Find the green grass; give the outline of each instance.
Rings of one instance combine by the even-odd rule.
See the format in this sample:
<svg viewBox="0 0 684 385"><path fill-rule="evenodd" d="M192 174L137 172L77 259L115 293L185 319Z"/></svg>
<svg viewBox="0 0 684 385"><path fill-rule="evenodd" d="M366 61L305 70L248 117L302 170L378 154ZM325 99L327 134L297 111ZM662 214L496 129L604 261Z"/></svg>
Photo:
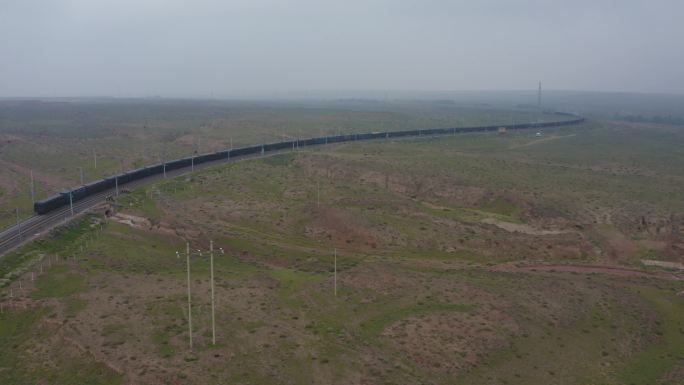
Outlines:
<svg viewBox="0 0 684 385"><path fill-rule="evenodd" d="M183 378L185 365L196 367L211 383L307 383L354 382L361 378L373 383L538 384L654 384L677 365L682 354L682 303L673 293L681 288L644 280L552 272L531 274L494 272L487 266L496 262L546 259L546 238L553 247L571 246L593 236L584 246L595 249L605 246L600 223L566 236L530 236L480 224L484 218L529 223L590 223L594 211L640 206L668 211L681 196L680 181L662 161L680 162L677 154L637 164L649 172L634 172L629 150L644 136L621 132L617 139L610 128L594 124L543 132L560 138L541 142L530 132L354 143L288 153L213 167L191 175L160 181L118 199L125 210L157 220L167 215L166 202L181 208L166 218L196 226L202 241L193 240L193 250L211 238L228 252L215 258L218 294L219 346L211 347L207 292L208 258L192 259L195 351L188 352L184 294L185 260L174 255L186 249L182 239L111 222L97 235L87 221L66 230L57 238L8 259L16 266L45 254L78 255L79 269L107 276L106 284L89 286L74 273L62 267L48 271L37 283L36 298L58 297L67 307L67 326L75 331L91 326L79 316L90 316L99 306L79 314L87 304L75 294L85 289L110 300L122 296L116 280L119 275L151 282L175 280L171 295L152 298L142 305L145 327L133 328L124 317L101 310L106 323L99 332L108 347L134 340L144 345L137 359L159 360L172 373L159 382L199 382L196 377ZM436 344L456 337L473 338L466 348L477 352L467 370L449 376L414 357L435 352L410 351L415 347L401 335L393 345L381 335L389 326L415 316L414 327L431 327L422 320L451 312L467 320L482 318L482 336L434 335ZM308 133L320 128L320 114L347 130L354 125L330 110L311 114L313 121L299 122ZM339 293L332 296L331 250L339 249ZM65 374L37 372L56 383L74 382L71 366L63 363ZM215 121L196 130L219 143L224 133ZM369 111L357 129L376 127L385 118ZM649 151L673 151L670 145L647 139ZM387 127L436 122L433 117L397 122ZM444 351L443 360L460 360L465 352ZM268 119L269 135L276 135L279 118ZM29 341L45 337L36 330L23 332ZM321 186L321 208L315 204L317 181ZM172 141L196 129L173 131ZM198 215L209 215L212 225L205 228ZM207 213L192 212L200 205L214 208ZM295 132L295 122L286 122L285 132ZM577 145L586 158L570 154ZM635 158L650 155L635 147ZM623 149L611 149L613 137ZM462 121L476 121L479 117L466 115ZM93 364L82 356L73 362ZM27 356L25 363L37 362L36 356ZM553 261L568 260L560 252ZM98 377L97 365L89 376ZM623 231L615 224L610 231Z"/></svg>
<svg viewBox="0 0 684 385"><path fill-rule="evenodd" d="M176 352L174 348L170 342L170 334L166 331L157 331L152 337L152 341L157 347L159 355L163 358L169 358L173 356Z"/></svg>
<svg viewBox="0 0 684 385"><path fill-rule="evenodd" d="M410 317L415 317L435 313L462 312L469 312L475 309L475 305L467 304L431 303L418 303L402 307L385 309L378 315L368 320L364 321L361 325L361 334L363 339L368 339L377 337L388 326L400 320Z"/></svg>
<svg viewBox="0 0 684 385"><path fill-rule="evenodd" d="M660 316L660 320L656 332L657 340L623 364L619 368L616 378L622 383L638 385L656 384L684 358L684 302L672 293L648 287L638 287L639 294L648 300Z"/></svg>
<svg viewBox="0 0 684 385"><path fill-rule="evenodd" d="M54 266L38 277L35 283L36 289L31 293L31 297L35 299L54 298L60 298L67 297L73 294L83 291L85 287L85 279L80 275L71 271L67 266L62 265Z"/></svg>
<svg viewBox="0 0 684 385"><path fill-rule="evenodd" d="M145 188L140 188L135 190L130 193L121 195L117 200L120 205L127 210L129 210L153 220L160 218L162 212L156 205L154 200L150 197L155 193L155 188L148 186Z"/></svg>
<svg viewBox="0 0 684 385"><path fill-rule="evenodd" d="M162 301L154 301L147 304L145 314L154 320L154 331L150 337L150 339L155 348L157 355L163 358L171 358L176 354L178 347L172 343L172 339L187 332L186 319L186 315L182 308L184 304L185 297L181 296L171 296Z"/></svg>
<svg viewBox="0 0 684 385"><path fill-rule="evenodd" d="M295 158L296 155L292 153L283 153L285 154L280 154L264 157L261 161L267 165L275 167L279 167L290 166Z"/></svg>
<svg viewBox="0 0 684 385"><path fill-rule="evenodd" d="M99 385L117 385L122 383L121 377L114 373L102 364L94 362L89 356L71 356L70 352L60 352L51 358L51 362L46 362L43 356L39 365L29 353L32 347L32 338L39 338L44 341L50 338L50 331L38 328L37 323L46 313L45 309L29 311L11 311L5 310L0 316L0 349L0 379L0 383L7 384L25 385L43 383L74 385L88 384Z"/></svg>
<svg viewBox="0 0 684 385"><path fill-rule="evenodd" d="M183 252L185 248L181 239L159 234L142 232L115 222L109 222L104 232L99 235L89 246L85 257L80 263L85 266L93 269L137 273L153 272L158 273L182 271L185 261L180 259L176 258L176 252Z"/></svg>
<svg viewBox="0 0 684 385"><path fill-rule="evenodd" d="M492 200L487 202L480 208L485 211L494 213L509 217L515 219L517 219L520 213L521 209L512 203L507 200L500 197L496 197L496 198Z"/></svg>
<svg viewBox="0 0 684 385"><path fill-rule="evenodd" d="M72 296L64 299L64 302L66 306L66 317L75 317L78 313L86 308L88 303L86 300L78 298Z"/></svg>
<svg viewBox="0 0 684 385"><path fill-rule="evenodd" d="M0 259L0 277L5 277L14 278L15 273L20 272L28 268L47 255L59 255L66 256L73 255L82 243L85 238L92 236L96 228L95 223L100 222L100 217L95 215L89 215L68 224L55 229L46 237L30 243L18 249L7 254Z"/></svg>
<svg viewBox="0 0 684 385"><path fill-rule="evenodd" d="M295 306L301 303L296 294L300 291L303 286L323 280L326 276L322 274L318 274L291 270L292 269L274 269L267 271L269 275L277 280L279 284L278 288L281 301L282 301L290 306Z"/></svg>

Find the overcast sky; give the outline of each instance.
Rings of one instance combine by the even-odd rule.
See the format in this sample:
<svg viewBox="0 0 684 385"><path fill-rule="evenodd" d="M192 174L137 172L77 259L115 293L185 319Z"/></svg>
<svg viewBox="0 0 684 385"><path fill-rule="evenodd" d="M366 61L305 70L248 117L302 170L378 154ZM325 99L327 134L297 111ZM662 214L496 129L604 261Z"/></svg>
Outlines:
<svg viewBox="0 0 684 385"><path fill-rule="evenodd" d="M307 90L507 90L534 89L540 79L548 89L684 93L684 0L233 0L0 0L0 96L78 96L101 95L126 96L245 96Z"/></svg>

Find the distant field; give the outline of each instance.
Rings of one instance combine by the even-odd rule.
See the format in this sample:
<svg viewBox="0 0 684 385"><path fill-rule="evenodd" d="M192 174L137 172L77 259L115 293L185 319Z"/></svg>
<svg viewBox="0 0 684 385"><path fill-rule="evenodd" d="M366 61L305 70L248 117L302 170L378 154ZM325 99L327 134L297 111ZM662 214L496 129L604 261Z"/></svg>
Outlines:
<svg viewBox="0 0 684 385"><path fill-rule="evenodd" d="M466 107L447 102L414 102L406 101L384 102L343 101L331 102L253 102L154 100L54 100L44 101L0 101L0 187L0 228L16 222L15 209L19 208L21 218L31 215L30 172L34 174L36 199L45 198L63 189L80 184L80 168L83 168L85 182L105 177L119 171L189 155L196 151L202 153L228 148L300 137L320 136L341 133L490 124L505 124L559 118L518 109L504 109L484 106Z"/></svg>
<svg viewBox="0 0 684 385"><path fill-rule="evenodd" d="M684 151L684 131L678 127L595 121L576 127L527 132L352 143L279 154L220 166L152 184L118 199L114 218L94 213L2 259L0 272L25 271L2 290L3 304L12 307L0 316L0 367L2 383L33 383L42 378L54 378L56 383L337 384L681 384L684 377L684 283L671 272L643 266L642 258L684 263ZM192 272L194 351L188 348L185 260L175 255L183 251L185 239L204 254L193 257ZM226 252L216 254L217 346L211 346L208 246L210 238ZM337 252L338 296L333 295L333 254ZM624 273L590 269L586 266L625 267ZM566 269L541 268L546 264L562 265ZM44 268L34 283L29 275Z"/></svg>

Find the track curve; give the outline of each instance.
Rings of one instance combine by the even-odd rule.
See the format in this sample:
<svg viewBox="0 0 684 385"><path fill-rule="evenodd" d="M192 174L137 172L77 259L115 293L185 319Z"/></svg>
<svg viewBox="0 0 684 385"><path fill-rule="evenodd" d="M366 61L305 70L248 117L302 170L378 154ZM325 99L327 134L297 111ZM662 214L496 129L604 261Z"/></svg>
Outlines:
<svg viewBox="0 0 684 385"><path fill-rule="evenodd" d="M193 162L191 166L181 167L165 173L167 178L176 176L218 164L262 156L266 152L282 152L302 146L318 146L351 141L378 139L396 139L426 136L449 135L462 133L487 132L498 130L500 125L494 126L482 126L402 131L379 132L338 136L319 137L287 142L265 144L193 157ZM79 214L88 210L105 201L107 197L116 193L115 188L110 188L84 197L73 203L73 214L70 205L58 207L42 215L35 215L0 232L0 257L9 251L42 235L60 224L68 222ZM584 118L575 114L556 112L556 115L572 118L550 122L536 123L525 123L505 126L509 129L529 129L575 125L584 122ZM164 178L164 174L158 173L125 183L119 183L117 187L131 189ZM196 164L194 160L204 156L208 159L218 154L222 154L227 152L229 156L213 160L207 160ZM239 152L246 149L254 150L253 152L245 151ZM230 155L234 151L239 155Z"/></svg>

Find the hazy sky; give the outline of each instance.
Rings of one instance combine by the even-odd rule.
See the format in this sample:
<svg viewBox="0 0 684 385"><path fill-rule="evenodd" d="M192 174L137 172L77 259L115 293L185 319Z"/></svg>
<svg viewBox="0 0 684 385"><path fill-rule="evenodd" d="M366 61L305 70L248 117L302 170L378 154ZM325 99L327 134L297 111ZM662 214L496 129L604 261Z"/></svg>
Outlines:
<svg viewBox="0 0 684 385"><path fill-rule="evenodd" d="M237 96L308 90L478 90L535 88L539 79L550 89L634 91L684 93L684 1L680 0L247 0L0 0L0 96L80 96L95 95L152 96Z"/></svg>

